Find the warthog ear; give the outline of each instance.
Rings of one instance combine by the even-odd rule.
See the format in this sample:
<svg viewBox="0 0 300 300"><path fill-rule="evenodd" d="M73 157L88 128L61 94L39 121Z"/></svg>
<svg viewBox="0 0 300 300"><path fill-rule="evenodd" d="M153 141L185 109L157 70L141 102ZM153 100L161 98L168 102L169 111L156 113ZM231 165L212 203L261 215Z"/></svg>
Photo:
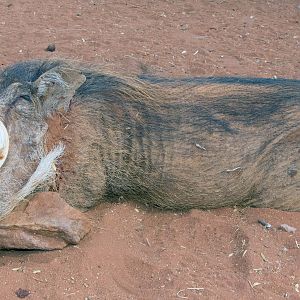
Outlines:
<svg viewBox="0 0 300 300"><path fill-rule="evenodd" d="M64 108L62 109L68 110L70 102L74 95L77 89L85 82L86 78L79 70L73 69L66 67L56 67L46 72L42 75L33 83L34 95L34 101L40 111L45 115L50 116L54 111Z"/></svg>

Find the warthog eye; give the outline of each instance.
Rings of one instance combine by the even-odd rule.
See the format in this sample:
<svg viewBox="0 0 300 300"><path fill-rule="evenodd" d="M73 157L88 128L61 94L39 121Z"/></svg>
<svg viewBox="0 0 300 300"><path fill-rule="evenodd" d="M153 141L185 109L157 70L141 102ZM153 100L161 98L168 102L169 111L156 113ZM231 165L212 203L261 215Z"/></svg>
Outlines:
<svg viewBox="0 0 300 300"><path fill-rule="evenodd" d="M29 95L28 94L26 95L21 95L20 97L29 102L31 102L31 99Z"/></svg>
<svg viewBox="0 0 300 300"><path fill-rule="evenodd" d="M9 138L7 130L5 126L1 120L0 122L0 167L3 165L6 159L8 154L9 144Z"/></svg>
<svg viewBox="0 0 300 300"><path fill-rule="evenodd" d="M15 98L9 105L10 108L12 108L19 102L17 101L24 100L28 102L31 102L31 99L29 95L27 94L23 94L25 95L21 95Z"/></svg>

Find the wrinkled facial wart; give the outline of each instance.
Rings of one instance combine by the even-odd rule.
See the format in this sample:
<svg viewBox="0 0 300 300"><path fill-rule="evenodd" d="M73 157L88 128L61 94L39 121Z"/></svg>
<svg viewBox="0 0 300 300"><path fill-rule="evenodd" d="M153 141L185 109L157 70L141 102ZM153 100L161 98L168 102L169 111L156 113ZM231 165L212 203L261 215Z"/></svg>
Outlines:
<svg viewBox="0 0 300 300"><path fill-rule="evenodd" d="M5 126L1 120L0 122L0 168L1 168L5 161L7 157L9 148L9 138L7 130Z"/></svg>

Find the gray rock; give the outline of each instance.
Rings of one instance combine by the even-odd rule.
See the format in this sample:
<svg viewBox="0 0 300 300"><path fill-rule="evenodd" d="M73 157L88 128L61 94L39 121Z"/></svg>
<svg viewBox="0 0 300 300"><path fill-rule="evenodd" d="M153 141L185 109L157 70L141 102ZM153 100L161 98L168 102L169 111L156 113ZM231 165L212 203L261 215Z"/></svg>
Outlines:
<svg viewBox="0 0 300 300"><path fill-rule="evenodd" d="M294 233L296 232L296 228L288 225L286 224L282 224L279 226L279 230L280 229L289 233Z"/></svg>

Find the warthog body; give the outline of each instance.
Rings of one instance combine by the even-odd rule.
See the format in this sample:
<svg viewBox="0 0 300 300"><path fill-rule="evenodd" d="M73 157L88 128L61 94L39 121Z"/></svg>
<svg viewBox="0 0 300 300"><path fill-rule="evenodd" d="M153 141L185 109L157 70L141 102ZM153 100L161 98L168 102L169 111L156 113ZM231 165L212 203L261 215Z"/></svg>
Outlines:
<svg viewBox="0 0 300 300"><path fill-rule="evenodd" d="M280 79L214 78L166 79L150 77L138 79L115 74L102 70L83 68L59 61L33 61L17 64L0 73L0 118L6 127L10 137L10 147L7 159L0 170L0 215L6 215L21 201L31 194L41 190L57 190L71 205L81 208L88 208L102 201L136 200L146 204L166 209L213 208L235 205L278 208L288 210L300 210L300 89L300 81Z"/></svg>

